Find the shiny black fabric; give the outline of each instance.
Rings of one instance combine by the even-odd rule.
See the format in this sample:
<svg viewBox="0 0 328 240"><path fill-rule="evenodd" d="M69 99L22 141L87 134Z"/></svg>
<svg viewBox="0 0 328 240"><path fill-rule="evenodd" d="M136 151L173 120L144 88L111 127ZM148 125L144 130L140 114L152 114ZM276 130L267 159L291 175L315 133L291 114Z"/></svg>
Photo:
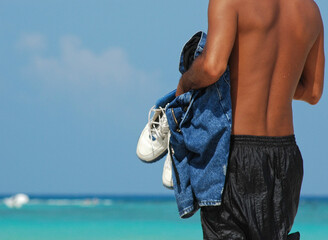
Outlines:
<svg viewBox="0 0 328 240"><path fill-rule="evenodd" d="M236 135L231 137L231 147L228 165L227 176L221 206L213 207L203 207L201 210L201 217L204 239L209 240L231 240L235 239L242 240L274 240L299 239L299 233L287 236L292 227L298 206L303 175L303 162L301 154L293 136L281 137L270 137L242 136Z"/></svg>

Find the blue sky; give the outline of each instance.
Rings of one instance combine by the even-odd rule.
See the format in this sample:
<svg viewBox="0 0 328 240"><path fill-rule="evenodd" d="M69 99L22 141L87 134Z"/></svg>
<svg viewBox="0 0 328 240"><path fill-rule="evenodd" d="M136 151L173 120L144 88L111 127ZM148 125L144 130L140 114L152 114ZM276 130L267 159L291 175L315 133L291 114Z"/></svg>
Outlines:
<svg viewBox="0 0 328 240"><path fill-rule="evenodd" d="M157 98L175 88L179 78L178 61L182 46L197 30L207 31L207 1L183 0L169 0L165 1L149 0L130 1L114 0L92 0L50 1L37 0L23 1L0 1L0 163L0 194L20 192L48 194L83 194L87 193L102 194L173 194L162 186L161 179L163 161L152 164L145 164L138 160L135 153L136 144L140 133L146 123L149 109ZM302 195L328 195L328 174L327 139L328 105L327 94L325 93L319 105L311 106L301 102L294 102L294 116L296 137L303 155L305 172L302 191ZM318 0L327 31L328 2L324 0ZM326 50L328 45L326 37Z"/></svg>

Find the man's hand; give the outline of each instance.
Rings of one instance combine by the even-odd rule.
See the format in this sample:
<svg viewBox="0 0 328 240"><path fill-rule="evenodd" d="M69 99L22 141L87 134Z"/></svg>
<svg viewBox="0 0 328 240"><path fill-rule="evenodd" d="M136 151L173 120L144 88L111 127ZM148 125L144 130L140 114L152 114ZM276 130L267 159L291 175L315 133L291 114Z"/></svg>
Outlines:
<svg viewBox="0 0 328 240"><path fill-rule="evenodd" d="M183 74L182 76L177 87L176 94L176 96L178 96L186 92L188 91L183 90L182 82L186 81L185 80L181 80L185 75Z"/></svg>

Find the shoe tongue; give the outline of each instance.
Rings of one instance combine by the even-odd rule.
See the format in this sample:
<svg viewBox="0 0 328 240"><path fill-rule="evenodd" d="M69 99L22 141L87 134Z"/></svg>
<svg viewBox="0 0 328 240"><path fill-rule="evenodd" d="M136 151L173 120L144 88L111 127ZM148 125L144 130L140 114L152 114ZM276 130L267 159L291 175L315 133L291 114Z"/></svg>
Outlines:
<svg viewBox="0 0 328 240"><path fill-rule="evenodd" d="M152 141L156 141L157 139L157 135L159 135L155 132L157 131L152 130L156 128L157 129L159 128L159 124L158 123L154 123L151 125L151 129L149 137L150 137Z"/></svg>
<svg viewBox="0 0 328 240"><path fill-rule="evenodd" d="M155 108L154 113L152 117L153 122L154 121L158 121L159 117L162 115L162 111L160 109L156 109Z"/></svg>
<svg viewBox="0 0 328 240"><path fill-rule="evenodd" d="M155 111L153 117L152 116L151 132L150 136L152 140L152 141L156 141L158 136L158 134L167 134L169 131L169 126L167 122L166 115L161 111L157 109L156 110L158 111ZM157 129L157 131L152 130L154 129ZM159 131L158 133L156 132Z"/></svg>

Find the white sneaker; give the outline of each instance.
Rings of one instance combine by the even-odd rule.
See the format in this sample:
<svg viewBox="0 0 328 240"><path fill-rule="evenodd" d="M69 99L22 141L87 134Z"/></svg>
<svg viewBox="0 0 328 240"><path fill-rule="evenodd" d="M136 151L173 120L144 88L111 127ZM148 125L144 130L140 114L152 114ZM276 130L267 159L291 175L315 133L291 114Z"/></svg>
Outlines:
<svg viewBox="0 0 328 240"><path fill-rule="evenodd" d="M166 116L165 111L162 107L156 108L152 107L149 112L148 122L141 134L137 146L137 150L136 152L138 157L143 161L149 163L154 162L160 159L167 153L168 143L168 137L169 127ZM153 116L151 116L153 112Z"/></svg>
<svg viewBox="0 0 328 240"><path fill-rule="evenodd" d="M170 150L168 147L168 153L165 160L163 169L162 180L163 184L166 188L173 189L173 185L172 170L172 160L170 152Z"/></svg>

